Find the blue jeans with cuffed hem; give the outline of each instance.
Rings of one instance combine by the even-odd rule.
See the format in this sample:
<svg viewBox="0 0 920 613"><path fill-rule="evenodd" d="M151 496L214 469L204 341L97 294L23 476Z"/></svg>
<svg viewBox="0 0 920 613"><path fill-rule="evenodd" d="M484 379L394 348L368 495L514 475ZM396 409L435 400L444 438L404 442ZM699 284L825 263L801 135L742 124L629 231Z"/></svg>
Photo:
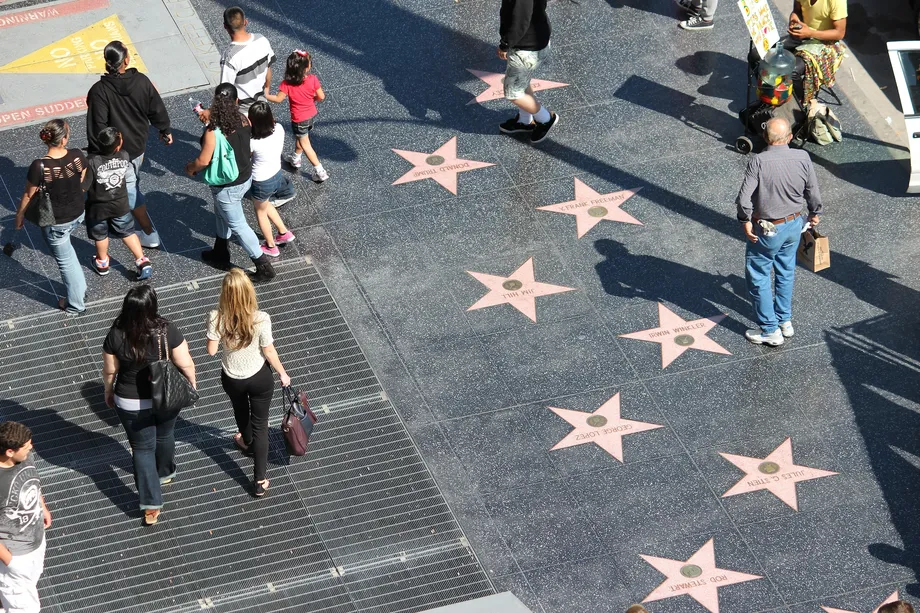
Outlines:
<svg viewBox="0 0 920 613"><path fill-rule="evenodd" d="M233 186L212 186L211 190L214 197L214 208L216 227L216 234L218 238L228 239L235 237L240 246L245 250L251 259L258 259L262 254L259 241L255 233L247 223L242 206L242 198L249 191L252 182L251 178L242 184Z"/></svg>
<svg viewBox="0 0 920 613"><path fill-rule="evenodd" d="M115 409L125 429L132 450L134 474L141 510L158 509L163 506L163 502L160 481L165 478L174 476L176 472L175 457L175 436L174 431L177 415L165 420L154 415L150 409L142 409L138 411L129 411L119 407Z"/></svg>
<svg viewBox="0 0 920 613"><path fill-rule="evenodd" d="M805 218L801 217L777 226L777 233L771 237L766 237L756 222L753 229L758 237L758 243L747 241L746 256L746 276L747 284L754 308L756 321L764 334L772 334L782 322L791 321L794 277L797 251ZM775 275L775 289L771 274L771 270Z"/></svg>
<svg viewBox="0 0 920 613"><path fill-rule="evenodd" d="M73 313L82 313L85 309L86 280L71 241L71 234L76 227L83 223L85 217L85 213L74 220L63 224L41 228L42 234L57 264L67 292L67 311Z"/></svg>

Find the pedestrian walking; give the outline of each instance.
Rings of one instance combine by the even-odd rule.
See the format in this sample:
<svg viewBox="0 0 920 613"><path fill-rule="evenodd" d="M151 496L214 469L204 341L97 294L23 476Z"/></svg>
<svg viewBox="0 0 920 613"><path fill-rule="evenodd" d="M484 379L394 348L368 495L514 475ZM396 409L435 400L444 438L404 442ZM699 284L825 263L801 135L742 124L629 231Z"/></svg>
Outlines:
<svg viewBox="0 0 920 613"><path fill-rule="evenodd" d="M145 526L157 523L163 504L161 486L170 483L176 476L174 429L177 415L165 416L153 412L150 363L159 359L170 359L192 385L196 387L195 367L187 343L178 327L174 323L159 315L157 295L153 287L143 284L130 289L124 299L122 308L109 330L103 344L103 379L106 404L115 410L126 432L132 452L134 476Z"/></svg>
<svg viewBox="0 0 920 613"><path fill-rule="evenodd" d="M558 115L539 103L530 84L535 72L549 58L551 27L546 11L547 0L502 0L500 12L500 42L497 53L499 58L507 61L504 83L504 96L519 108L518 114L500 125L499 130L504 133L528 133L532 143L542 142L558 121Z"/></svg>
<svg viewBox="0 0 920 613"><path fill-rule="evenodd" d="M70 135L70 126L64 120L56 119L46 123L38 135L48 149L46 155L33 161L28 170L26 185L16 215L16 228L21 229L24 225L26 209L41 185L44 184L53 208L55 224L41 228L42 235L57 264L68 296L59 300L58 307L72 314L82 313L85 309L86 280L71 241L71 232L85 220L83 184L88 161L80 149L67 149Z"/></svg>
<svg viewBox="0 0 920 613"><path fill-rule="evenodd" d="M110 235L121 239L134 256L137 270L137 280L145 280L152 276L152 263L144 254L140 240L134 230L134 219L129 208L126 176L132 167L129 154L122 149L123 137L117 129L109 127L101 131L96 138L98 153L89 155L85 183L87 189L86 212L87 235L94 241L96 252L91 265L100 276L108 275L110 268L108 248Z"/></svg>
<svg viewBox="0 0 920 613"><path fill-rule="evenodd" d="M249 278L239 269L233 269L224 277L217 309L209 313L207 325L207 351L213 357L223 345L221 379L222 385L230 400L238 428L234 442L241 452L254 458L254 477L253 494L257 497L265 496L270 482L266 477L268 450L268 418L275 385L270 366L278 373L282 386L289 387L291 382L277 354L272 333L270 315L258 309L255 290Z"/></svg>
<svg viewBox="0 0 920 613"><path fill-rule="evenodd" d="M284 145L284 127L275 121L269 104L263 101L257 101L250 107L248 115L251 125L252 175L253 179L250 193L260 230L265 240L261 247L262 252L269 257L278 257L280 253L279 246L293 241L295 237L287 228L276 209L295 198L294 186L281 169L281 155ZM272 231L272 223L279 233L275 236Z"/></svg>
<svg viewBox="0 0 920 613"><path fill-rule="evenodd" d="M247 115L250 105L263 97L265 88L270 87L272 74L271 65L275 57L269 41L263 35L247 32L248 21L243 10L235 6L225 10L223 20L224 27L230 38L230 46L222 53L220 82L232 84L237 88L240 111Z"/></svg>
<svg viewBox="0 0 920 613"><path fill-rule="evenodd" d="M314 120L318 112L316 103L325 100L325 94L317 76L311 73L312 61L308 52L300 49L293 51L287 59L284 78L277 94L270 94L268 85L265 91L266 98L272 102L279 103L288 98L291 118L291 127L295 142L295 151L285 158L296 170L301 168L301 153L305 153L313 168L312 181L320 183L328 179L328 174L320 162L308 136L314 125Z"/></svg>
<svg viewBox="0 0 920 613"><path fill-rule="evenodd" d="M688 14L687 20L680 21L678 25L683 29L692 31L701 30L708 30L713 28L714 21L714 17L718 4L718 0L675 0L678 6Z"/></svg>
<svg viewBox="0 0 920 613"><path fill-rule="evenodd" d="M40 478L31 455L33 447L32 434L29 428L18 422L7 421L0 423L0 606L4 613L39 613L41 606L37 588L37 583L43 571L46 546L45 532L52 524L52 517L42 494Z"/></svg>
<svg viewBox="0 0 920 613"><path fill-rule="evenodd" d="M153 125L158 129L161 140L168 146L173 143L168 113L161 97L147 76L130 66L130 54L126 46L120 41L111 41L103 50L107 74L101 76L99 81L92 86L87 96L87 135L90 153L100 153L100 145L96 138L105 128L114 127L121 133L124 141L122 149L129 154L132 166L126 177L129 207L140 229L138 235L144 248L157 248L160 244L160 238L148 214L144 195L140 189L140 170L145 158L149 126Z"/></svg>
<svg viewBox="0 0 920 613"><path fill-rule="evenodd" d="M201 139L201 151L198 157L186 164L186 172L191 176L209 167L212 163L227 167L229 174L222 172L214 173L227 179L217 178L218 184L211 184L214 205L216 236L213 248L202 252L202 259L220 268L228 268L231 258L227 241L234 236L257 267L252 280L259 282L273 279L276 274L267 255L262 252L258 238L246 220L242 206L242 198L249 191L252 182L251 129L248 119L239 112L236 87L227 83L218 84L210 109L209 120ZM234 155L228 157L223 154L228 146ZM215 154L219 143L221 147L221 153Z"/></svg>
<svg viewBox="0 0 920 613"><path fill-rule="evenodd" d="M744 335L751 343L778 346L794 335L792 320L792 302L796 255L804 222L802 211L807 205L809 224L818 225L823 208L814 168L807 152L788 148L792 135L788 120L773 117L766 124L767 148L749 161L736 202L739 221L748 240L746 247L746 281L752 298L758 329L748 330ZM771 270L775 276L775 289L771 277Z"/></svg>

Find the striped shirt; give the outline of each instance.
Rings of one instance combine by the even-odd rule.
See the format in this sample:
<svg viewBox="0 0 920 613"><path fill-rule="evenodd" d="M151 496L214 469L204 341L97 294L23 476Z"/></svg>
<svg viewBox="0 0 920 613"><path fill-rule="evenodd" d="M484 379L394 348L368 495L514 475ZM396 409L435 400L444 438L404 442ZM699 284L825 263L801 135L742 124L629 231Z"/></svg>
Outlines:
<svg viewBox="0 0 920 613"><path fill-rule="evenodd" d="M221 83L233 83L237 88L241 113L246 114L250 105L264 96L264 90L267 71L274 60L275 56L268 40L260 34L251 34L249 40L244 42L231 42L230 47L223 52L221 59Z"/></svg>
<svg viewBox="0 0 920 613"><path fill-rule="evenodd" d="M762 152L751 159L746 169L742 185L736 200L738 221L746 222L754 218L771 220L780 219L792 214L800 212L806 205L810 214L819 215L823 210L822 200L813 165L807 152L797 149L791 149L786 145L770 145Z"/></svg>

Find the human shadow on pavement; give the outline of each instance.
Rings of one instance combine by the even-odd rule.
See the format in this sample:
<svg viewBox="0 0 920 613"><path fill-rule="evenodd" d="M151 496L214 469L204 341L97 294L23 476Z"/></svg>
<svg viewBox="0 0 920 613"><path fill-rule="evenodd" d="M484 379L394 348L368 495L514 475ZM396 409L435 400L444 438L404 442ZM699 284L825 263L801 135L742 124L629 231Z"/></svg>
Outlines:
<svg viewBox="0 0 920 613"><path fill-rule="evenodd" d="M916 494L920 489L920 340L919 292L897 281L896 277L861 261L835 252L832 267L822 274L853 291L857 298L881 310L883 314L849 326L826 330L825 337L839 380L847 392L855 423L862 437L875 479L888 507L891 521L898 534L900 543L874 543L869 545L869 553L882 561L903 566L916 576L920 576L920 502ZM920 598L920 582L908 585L908 592Z"/></svg>
<svg viewBox="0 0 920 613"><path fill-rule="evenodd" d="M49 408L28 408L9 400L0 399L0 412L5 420L18 421L25 424L32 430L35 453L44 461L56 466L81 473L93 481L97 489L125 514L131 517L140 517L136 493L126 485L115 469L132 474L132 457L123 445L108 435L90 430L69 421L60 416L56 410Z"/></svg>
<svg viewBox="0 0 920 613"><path fill-rule="evenodd" d="M745 280L737 275L715 275L681 264L652 256L631 254L625 245L610 239L601 239L594 242L595 249L607 259L594 266L606 294L628 299L639 298L655 303L662 302L673 304L690 313L703 317L715 315L724 308L740 313L745 313L750 310L750 303L746 298ZM733 318L727 318L722 321L722 326L741 334L748 328Z"/></svg>
<svg viewBox="0 0 920 613"><path fill-rule="evenodd" d="M731 56L725 53L707 50L702 50L678 59L674 64L686 73L698 76L709 76L708 82L698 88L697 93L704 96L715 98L731 100L729 108L738 113L744 108L746 101L746 86L748 77L747 64L743 59Z"/></svg>

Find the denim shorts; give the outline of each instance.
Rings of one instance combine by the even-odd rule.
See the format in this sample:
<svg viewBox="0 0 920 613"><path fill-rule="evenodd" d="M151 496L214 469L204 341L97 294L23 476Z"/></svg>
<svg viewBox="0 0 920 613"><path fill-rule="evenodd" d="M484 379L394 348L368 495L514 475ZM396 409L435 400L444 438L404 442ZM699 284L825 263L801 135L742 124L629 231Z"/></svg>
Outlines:
<svg viewBox="0 0 920 613"><path fill-rule="evenodd" d="M545 48L538 51L514 49L508 50L506 71L504 81L504 95L507 100L514 100L523 97L536 69L548 58L551 45L547 44Z"/></svg>
<svg viewBox="0 0 920 613"><path fill-rule="evenodd" d="M291 122L292 133L294 137L307 136L314 126L314 118L311 118L302 122Z"/></svg>
<svg viewBox="0 0 920 613"><path fill-rule="evenodd" d="M97 241L105 240L110 237L117 238L124 238L134 233L135 229L134 216L130 212L121 216L113 218L94 220L86 219L87 234L92 240Z"/></svg>
<svg viewBox="0 0 920 613"><path fill-rule="evenodd" d="M262 202L270 200L273 196L280 198L286 198L294 195L294 189L291 182L283 172L279 170L272 178L262 181L253 180L250 190L246 196L254 202Z"/></svg>

